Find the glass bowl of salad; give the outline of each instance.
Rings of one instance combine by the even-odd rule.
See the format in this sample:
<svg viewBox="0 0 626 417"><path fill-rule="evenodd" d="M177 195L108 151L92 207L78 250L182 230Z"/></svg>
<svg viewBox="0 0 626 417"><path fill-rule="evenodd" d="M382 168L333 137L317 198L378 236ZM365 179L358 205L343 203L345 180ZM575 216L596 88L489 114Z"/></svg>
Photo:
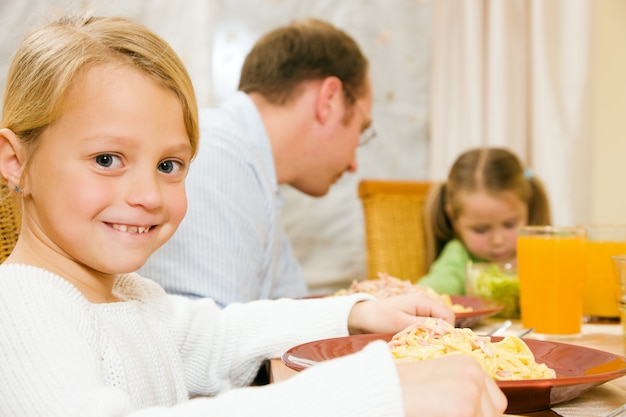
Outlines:
<svg viewBox="0 0 626 417"><path fill-rule="evenodd" d="M467 262L466 271L466 294L472 296L496 301L504 304L504 309L496 316L504 318L520 318L519 293L519 282L516 268L512 264L480 263Z"/></svg>

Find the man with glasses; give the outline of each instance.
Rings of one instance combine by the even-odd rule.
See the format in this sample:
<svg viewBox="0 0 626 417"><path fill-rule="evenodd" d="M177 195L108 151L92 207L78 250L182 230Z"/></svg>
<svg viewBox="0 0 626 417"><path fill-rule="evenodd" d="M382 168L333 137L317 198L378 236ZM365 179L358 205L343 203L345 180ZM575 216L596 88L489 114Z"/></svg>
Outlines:
<svg viewBox="0 0 626 417"><path fill-rule="evenodd" d="M188 212L174 237L155 253L140 272L158 281L170 292L193 297L209 296L222 306L234 302L243 302L257 299L307 296L306 282L281 222L282 199L279 190L279 184L287 184L310 196L324 196L344 172L356 172L356 148L375 137L371 119L372 91L367 60L352 37L328 23L315 19L304 19L266 33L253 47L242 67L238 92L216 108L204 109L200 112L201 134L199 155L192 163L187 178Z"/></svg>

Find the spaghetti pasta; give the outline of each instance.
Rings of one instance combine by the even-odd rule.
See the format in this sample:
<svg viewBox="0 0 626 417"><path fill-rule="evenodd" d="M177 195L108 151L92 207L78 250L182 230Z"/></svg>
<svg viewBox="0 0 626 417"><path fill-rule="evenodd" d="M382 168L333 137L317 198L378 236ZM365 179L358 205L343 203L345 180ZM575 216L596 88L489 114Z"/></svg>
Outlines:
<svg viewBox="0 0 626 417"><path fill-rule="evenodd" d="M486 373L496 380L548 379L556 377L554 370L541 363L537 363L532 352L523 340L515 336L507 336L498 342L492 342L488 336L478 336L470 328L457 328L440 319L429 318L424 321L408 328L394 335L388 345L394 357L398 360L421 360L434 358L452 354L466 354L472 356L479 362Z"/></svg>
<svg viewBox="0 0 626 417"><path fill-rule="evenodd" d="M334 296L347 295L357 293L367 293L373 295L378 298L384 298L402 294L420 292L428 294L434 297L441 297L446 304L453 309L454 312L465 312L472 311L472 308L453 303L449 295L445 294L440 294L431 288L425 286L414 284L409 281L390 276L386 273L378 273L379 280L368 280L360 281L354 280L349 288L340 290L335 293Z"/></svg>

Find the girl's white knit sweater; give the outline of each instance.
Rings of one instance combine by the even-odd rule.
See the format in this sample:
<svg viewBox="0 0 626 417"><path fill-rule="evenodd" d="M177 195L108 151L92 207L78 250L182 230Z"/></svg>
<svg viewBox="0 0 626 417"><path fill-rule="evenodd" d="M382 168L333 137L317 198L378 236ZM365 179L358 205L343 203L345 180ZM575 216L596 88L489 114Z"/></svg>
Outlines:
<svg viewBox="0 0 626 417"><path fill-rule="evenodd" d="M260 387L248 387L264 359L279 357L290 347L311 340L347 335L347 317L354 303L368 297L363 295L305 300L264 300L218 308L210 299L194 300L166 294L158 284L134 274L118 277L114 290L122 302L92 305L67 281L42 269L23 265L0 265L0 415L4 417L222 416L403 416L401 392L392 357L384 342L373 343L357 354L319 364L283 382Z"/></svg>

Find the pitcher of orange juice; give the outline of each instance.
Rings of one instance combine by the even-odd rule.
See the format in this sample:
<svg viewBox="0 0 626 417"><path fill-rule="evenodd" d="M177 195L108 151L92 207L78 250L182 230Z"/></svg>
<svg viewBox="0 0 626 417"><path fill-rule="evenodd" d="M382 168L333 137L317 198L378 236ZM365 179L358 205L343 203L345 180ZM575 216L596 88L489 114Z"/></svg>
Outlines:
<svg viewBox="0 0 626 417"><path fill-rule="evenodd" d="M614 277L612 256L626 254L626 224L599 224L585 226L587 239L586 256L586 272L583 301L583 314L588 322L606 319L619 319L619 311L615 302L619 292L619 288Z"/></svg>
<svg viewBox="0 0 626 417"><path fill-rule="evenodd" d="M524 328L535 328L535 336L560 337L569 338L580 334L582 323L583 288L585 277L585 229L580 227L527 226L519 228L517 243L517 263L520 292L520 304L521 320Z"/></svg>

